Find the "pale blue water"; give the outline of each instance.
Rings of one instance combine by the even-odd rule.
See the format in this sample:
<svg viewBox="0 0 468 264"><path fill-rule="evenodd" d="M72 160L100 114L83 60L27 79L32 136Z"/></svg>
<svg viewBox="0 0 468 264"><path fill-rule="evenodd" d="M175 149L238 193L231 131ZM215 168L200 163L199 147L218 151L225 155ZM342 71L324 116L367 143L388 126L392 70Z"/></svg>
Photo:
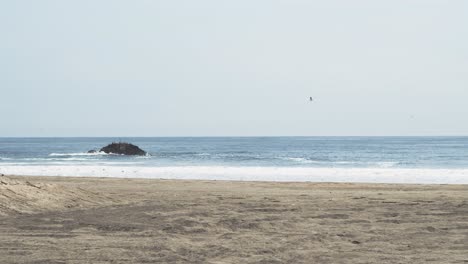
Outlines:
<svg viewBox="0 0 468 264"><path fill-rule="evenodd" d="M0 171L3 166L19 166L32 165L37 166L60 165L70 166L85 165L148 167L209 166L252 167L297 167L320 168L433 168L464 169L468 168L468 137L244 137L240 138L230 137L215 137L211 138L0 138ZM114 155L89 155L85 153L91 149L97 149L119 139L139 146L151 155L143 157L133 157Z"/></svg>

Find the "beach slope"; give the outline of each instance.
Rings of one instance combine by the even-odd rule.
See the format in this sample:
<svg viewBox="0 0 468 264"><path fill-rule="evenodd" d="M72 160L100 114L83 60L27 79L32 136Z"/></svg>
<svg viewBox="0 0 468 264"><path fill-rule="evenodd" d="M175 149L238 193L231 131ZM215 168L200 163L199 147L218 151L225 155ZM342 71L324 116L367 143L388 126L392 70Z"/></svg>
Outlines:
<svg viewBox="0 0 468 264"><path fill-rule="evenodd" d="M240 182L126 179L54 177L30 177L10 176L0 178L0 263L255 263L468 263L468 185L417 185L385 184Z"/></svg>

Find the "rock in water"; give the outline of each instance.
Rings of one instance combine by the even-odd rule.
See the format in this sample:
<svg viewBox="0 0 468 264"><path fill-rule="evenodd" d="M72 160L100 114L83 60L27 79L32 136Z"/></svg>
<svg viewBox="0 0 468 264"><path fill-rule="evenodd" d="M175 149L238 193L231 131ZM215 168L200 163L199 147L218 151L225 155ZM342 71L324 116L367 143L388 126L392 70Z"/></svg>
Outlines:
<svg viewBox="0 0 468 264"><path fill-rule="evenodd" d="M93 154L91 153L97 153L97 150L89 150L87 153Z"/></svg>
<svg viewBox="0 0 468 264"><path fill-rule="evenodd" d="M101 153L102 152L114 154L131 155L142 155L140 156L146 155L146 152L138 147L132 144L123 142L118 142L120 143L113 143L108 145L100 149Z"/></svg>

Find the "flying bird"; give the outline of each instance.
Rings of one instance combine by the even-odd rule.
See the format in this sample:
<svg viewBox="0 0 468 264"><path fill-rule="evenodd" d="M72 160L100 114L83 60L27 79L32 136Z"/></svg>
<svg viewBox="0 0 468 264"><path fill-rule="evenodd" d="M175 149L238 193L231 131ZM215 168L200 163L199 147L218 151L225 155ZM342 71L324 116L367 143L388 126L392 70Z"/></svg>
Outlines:
<svg viewBox="0 0 468 264"><path fill-rule="evenodd" d="M313 101L313 98L311 97L308 99L311 101Z"/></svg>

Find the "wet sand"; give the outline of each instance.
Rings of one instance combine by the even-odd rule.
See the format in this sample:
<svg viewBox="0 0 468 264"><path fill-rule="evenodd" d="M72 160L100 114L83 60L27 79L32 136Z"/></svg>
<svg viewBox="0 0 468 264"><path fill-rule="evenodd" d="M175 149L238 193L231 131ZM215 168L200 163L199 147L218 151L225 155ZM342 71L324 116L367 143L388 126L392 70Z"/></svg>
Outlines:
<svg viewBox="0 0 468 264"><path fill-rule="evenodd" d="M429 263L468 263L468 185L407 185L385 184L239 182L55 177L10 177L0 177L0 263Z"/></svg>

